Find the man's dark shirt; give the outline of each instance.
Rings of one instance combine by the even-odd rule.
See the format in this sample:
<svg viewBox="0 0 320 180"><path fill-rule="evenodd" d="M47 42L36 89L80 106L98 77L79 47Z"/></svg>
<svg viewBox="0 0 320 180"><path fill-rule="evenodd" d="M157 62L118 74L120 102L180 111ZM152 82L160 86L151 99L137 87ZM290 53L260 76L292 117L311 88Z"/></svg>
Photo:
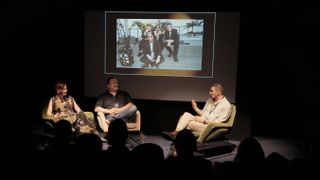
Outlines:
<svg viewBox="0 0 320 180"><path fill-rule="evenodd" d="M132 100L130 96L127 92L123 91L118 91L116 95L114 96L108 92L105 92L100 95L99 96L97 101L95 107L100 107L108 109L111 109L115 107L115 103L118 103L118 107L120 108L131 102L132 104Z"/></svg>

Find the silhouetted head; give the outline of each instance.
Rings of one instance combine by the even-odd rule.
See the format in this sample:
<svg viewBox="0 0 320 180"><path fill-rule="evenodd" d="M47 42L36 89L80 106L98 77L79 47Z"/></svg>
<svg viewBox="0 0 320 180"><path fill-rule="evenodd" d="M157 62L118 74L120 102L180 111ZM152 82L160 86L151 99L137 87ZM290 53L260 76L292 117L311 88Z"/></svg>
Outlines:
<svg viewBox="0 0 320 180"><path fill-rule="evenodd" d="M195 151L197 146L196 142L196 138L195 137L190 130L186 129L183 130L178 132L175 142L175 146L177 151L178 156L192 155L194 151Z"/></svg>
<svg viewBox="0 0 320 180"><path fill-rule="evenodd" d="M265 158L267 165L269 165L273 167L279 167L277 168L285 167L289 165L290 161L282 155L277 152L273 152L270 154Z"/></svg>
<svg viewBox="0 0 320 180"><path fill-rule="evenodd" d="M144 143L146 144L141 144L135 147L132 151L133 156L136 160L149 161L154 163L155 162L163 161L164 159L164 155L163 150L159 145L151 143Z"/></svg>
<svg viewBox="0 0 320 180"><path fill-rule="evenodd" d="M61 140L70 140L70 139L72 136L72 126L70 122L66 120L62 119L63 120L59 120L55 125L55 138Z"/></svg>
<svg viewBox="0 0 320 180"><path fill-rule="evenodd" d="M237 153L235 158L235 162L237 162L247 164L253 164L260 163L265 160L265 155L263 150L260 144L255 138L250 137L241 141L239 145Z"/></svg>
<svg viewBox="0 0 320 180"><path fill-rule="evenodd" d="M96 152L101 150L102 148L102 144L100 139L98 135L90 133L91 134L86 133L79 136L76 142L76 147L77 145L78 150L86 152L90 151L91 152Z"/></svg>
<svg viewBox="0 0 320 180"><path fill-rule="evenodd" d="M108 144L118 146L125 146L128 136L128 131L126 123L122 120L121 119L118 119L111 121L110 125L109 125L107 138L108 140Z"/></svg>

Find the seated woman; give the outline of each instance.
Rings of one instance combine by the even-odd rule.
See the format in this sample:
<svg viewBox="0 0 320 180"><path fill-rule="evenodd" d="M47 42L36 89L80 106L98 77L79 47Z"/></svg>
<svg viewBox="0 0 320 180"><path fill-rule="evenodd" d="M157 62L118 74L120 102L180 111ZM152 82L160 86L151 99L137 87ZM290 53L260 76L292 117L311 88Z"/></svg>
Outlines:
<svg viewBox="0 0 320 180"><path fill-rule="evenodd" d="M64 119L70 122L73 126L73 127L76 131L77 136L84 133L97 133L96 128L96 124L94 118L94 116L92 112L83 112L78 105L72 96L68 95L67 94L67 86L65 82L60 81L55 84L56 95L51 98L49 102L47 112L46 114L48 118L53 120L54 122L58 122L59 120Z"/></svg>

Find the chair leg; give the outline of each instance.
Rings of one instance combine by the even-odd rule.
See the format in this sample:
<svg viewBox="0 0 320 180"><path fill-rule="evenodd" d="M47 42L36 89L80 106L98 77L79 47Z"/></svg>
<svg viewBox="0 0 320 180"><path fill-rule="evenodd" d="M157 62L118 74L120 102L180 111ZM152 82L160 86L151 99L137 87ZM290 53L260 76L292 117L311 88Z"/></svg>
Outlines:
<svg viewBox="0 0 320 180"><path fill-rule="evenodd" d="M108 127L109 127L106 121L104 114L102 112L98 112L97 119L100 127L104 132L108 132Z"/></svg>
<svg viewBox="0 0 320 180"><path fill-rule="evenodd" d="M137 128L137 124L135 123L126 123L128 129L136 129Z"/></svg>

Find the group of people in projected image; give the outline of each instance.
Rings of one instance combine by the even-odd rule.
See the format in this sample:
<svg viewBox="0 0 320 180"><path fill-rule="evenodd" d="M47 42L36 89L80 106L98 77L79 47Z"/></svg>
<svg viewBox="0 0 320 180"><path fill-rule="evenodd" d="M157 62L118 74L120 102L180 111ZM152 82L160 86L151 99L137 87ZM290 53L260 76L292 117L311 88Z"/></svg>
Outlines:
<svg viewBox="0 0 320 180"><path fill-rule="evenodd" d="M163 49L165 48L169 51L168 57L172 57L173 55L173 61L178 62L179 40L180 38L177 30L173 28L171 23L168 23L165 27L166 31L161 31L161 27L158 23L153 30L151 24L147 24L143 32L142 33L139 43L139 50L138 57L143 56L139 59L143 63L142 67L156 67L164 61L164 58L162 54Z"/></svg>
<svg viewBox="0 0 320 180"><path fill-rule="evenodd" d="M180 36L178 32L171 23L168 23L164 25L157 24L154 26L151 24L146 24L142 30L141 35L138 39L138 51L136 55L140 58L140 62L142 63L141 68L158 68L160 64L164 62L165 59L162 53L164 48L166 48L168 52L168 58L173 58L174 63L179 61L178 57ZM130 41L126 35L124 39L124 47L119 50L120 61L123 66L130 66L134 63L133 56L132 48L130 46ZM123 63L126 59L130 60L130 56L133 62ZM124 31L123 26L122 27L122 31Z"/></svg>

